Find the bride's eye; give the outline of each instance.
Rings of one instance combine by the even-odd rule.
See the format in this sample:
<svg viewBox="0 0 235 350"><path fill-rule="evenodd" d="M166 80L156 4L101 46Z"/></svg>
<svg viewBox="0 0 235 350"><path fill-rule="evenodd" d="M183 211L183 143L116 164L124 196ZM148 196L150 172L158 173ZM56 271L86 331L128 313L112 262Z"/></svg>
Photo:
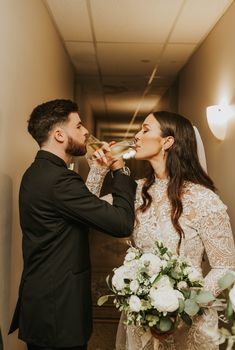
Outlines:
<svg viewBox="0 0 235 350"><path fill-rule="evenodd" d="M143 133L145 133L149 131L145 129L144 131L143 129Z"/></svg>

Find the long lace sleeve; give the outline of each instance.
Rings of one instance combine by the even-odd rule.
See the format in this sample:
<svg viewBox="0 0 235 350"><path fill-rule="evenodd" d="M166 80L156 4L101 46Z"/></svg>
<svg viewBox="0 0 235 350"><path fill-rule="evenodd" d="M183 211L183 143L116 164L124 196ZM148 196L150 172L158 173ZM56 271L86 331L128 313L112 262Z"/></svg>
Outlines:
<svg viewBox="0 0 235 350"><path fill-rule="evenodd" d="M98 167L93 164L90 161L89 166L90 164L90 170L86 181L86 185L90 191L98 197L99 197L100 193L103 183L105 177L109 170L109 168L107 167Z"/></svg>
<svg viewBox="0 0 235 350"><path fill-rule="evenodd" d="M233 236L229 219L226 209L226 207L221 201L218 196L211 192L207 198L206 203L202 206L206 208L201 210L202 214L200 221L199 231L208 257L211 269L205 278L205 289L210 290L215 295L219 295L220 291L217 281L229 270L235 269L235 249Z"/></svg>

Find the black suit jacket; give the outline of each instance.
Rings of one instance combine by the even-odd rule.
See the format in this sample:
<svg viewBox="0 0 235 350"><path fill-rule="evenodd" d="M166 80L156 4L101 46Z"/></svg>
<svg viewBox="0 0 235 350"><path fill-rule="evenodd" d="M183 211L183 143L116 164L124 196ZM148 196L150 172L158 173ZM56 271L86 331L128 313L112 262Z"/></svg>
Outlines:
<svg viewBox="0 0 235 350"><path fill-rule="evenodd" d="M89 248L88 239L88 228L92 227L116 237L125 237L131 233L134 221L134 198L136 187L134 180L128 176L116 173L113 180L113 206L95 196L88 190L81 177L76 173L67 169L65 162L54 154L44 151L39 151L34 162L24 174L21 184L19 198L20 220L23 236L23 251L24 267L19 292L19 298L9 333L13 331L19 327L19 338L26 342L35 344L39 346L70 347L86 344L89 338L92 328Z"/></svg>

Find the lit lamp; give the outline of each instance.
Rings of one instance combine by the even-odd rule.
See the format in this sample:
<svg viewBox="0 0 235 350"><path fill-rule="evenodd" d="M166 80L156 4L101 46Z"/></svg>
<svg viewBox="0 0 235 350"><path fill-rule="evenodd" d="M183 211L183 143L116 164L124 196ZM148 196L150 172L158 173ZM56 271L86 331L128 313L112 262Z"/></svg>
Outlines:
<svg viewBox="0 0 235 350"><path fill-rule="evenodd" d="M227 123L232 114L232 110L229 105L215 105L207 107L207 119L210 129L216 138L220 140L224 140L226 135Z"/></svg>

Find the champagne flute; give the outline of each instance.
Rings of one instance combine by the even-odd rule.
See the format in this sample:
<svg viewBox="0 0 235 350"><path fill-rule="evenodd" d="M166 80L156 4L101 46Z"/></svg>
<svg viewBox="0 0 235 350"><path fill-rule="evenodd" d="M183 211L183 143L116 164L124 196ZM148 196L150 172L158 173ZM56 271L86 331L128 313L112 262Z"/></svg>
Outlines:
<svg viewBox="0 0 235 350"><path fill-rule="evenodd" d="M133 137L132 139L124 140L114 143L110 148L110 156L118 158L122 157L126 159L134 156L136 152L135 151L135 140ZM103 144L104 143L92 135L90 135L88 139L86 144L87 150L86 156L89 160L90 159L94 156L95 151L102 147Z"/></svg>

